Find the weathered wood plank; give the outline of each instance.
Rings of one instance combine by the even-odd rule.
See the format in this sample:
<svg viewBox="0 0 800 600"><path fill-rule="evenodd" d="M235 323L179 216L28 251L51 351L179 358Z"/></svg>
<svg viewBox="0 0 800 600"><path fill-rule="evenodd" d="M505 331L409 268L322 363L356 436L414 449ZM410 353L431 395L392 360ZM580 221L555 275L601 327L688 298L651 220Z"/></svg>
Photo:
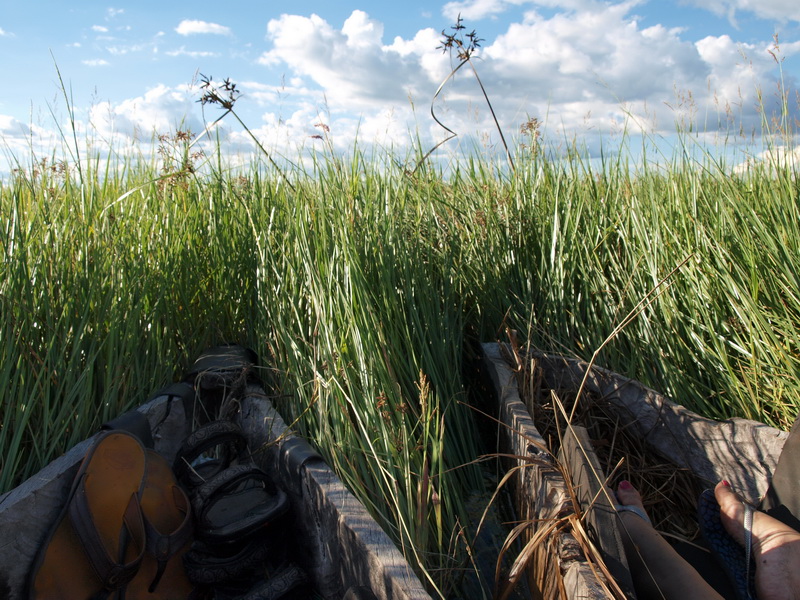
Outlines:
<svg viewBox="0 0 800 600"><path fill-rule="evenodd" d="M531 533L573 512L564 478L554 459L547 450L547 446L520 397L515 379L497 344L483 344L484 361L498 397L498 418L503 425L498 425L498 436L502 443L501 450L518 458L510 461L509 468L517 468L517 475L512 479L514 502L520 520L530 520ZM560 527L534 554L531 564L531 580L543 598L560 598L553 569L558 569L568 598L590 600L607 598L595 574L588 565L578 543L572 534Z"/></svg>
<svg viewBox="0 0 800 600"><path fill-rule="evenodd" d="M252 450L259 449L254 458L266 472L275 476L289 493L293 506L302 507L296 514L295 528L303 539L307 569L312 571L321 588L320 592L327 597L338 598L351 586L369 586L380 600L429 600L430 596L385 532L380 529L361 503L353 496L327 464L318 458L311 458L296 470L286 466L288 458L283 449L296 437L288 429L280 416L263 396L260 388L250 388L252 393L243 400L240 417Z"/></svg>
<svg viewBox="0 0 800 600"><path fill-rule="evenodd" d="M609 571L626 596L631 599L636 598L634 587L618 524L616 511L605 489L605 476L586 429L580 426L572 426L565 429L559 454L559 461L568 467L572 479L574 491L585 517L584 523L600 551L604 562Z"/></svg>

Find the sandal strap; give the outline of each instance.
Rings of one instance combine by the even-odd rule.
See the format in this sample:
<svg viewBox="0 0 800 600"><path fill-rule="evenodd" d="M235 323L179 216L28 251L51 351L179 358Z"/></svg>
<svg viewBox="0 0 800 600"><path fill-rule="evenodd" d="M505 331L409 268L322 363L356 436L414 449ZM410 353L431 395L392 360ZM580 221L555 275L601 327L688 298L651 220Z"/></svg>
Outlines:
<svg viewBox="0 0 800 600"><path fill-rule="evenodd" d="M754 509L748 502L743 502L744 512L743 521L744 535L744 539L746 571L746 581L750 582L751 566L752 540L752 529L754 513Z"/></svg>
<svg viewBox="0 0 800 600"><path fill-rule="evenodd" d="M613 506L617 512L630 512L635 514L644 520L648 523L652 525L652 521L651 520L644 510L637 506L633 505L620 505L618 504Z"/></svg>
<svg viewBox="0 0 800 600"><path fill-rule="evenodd" d="M170 534L162 534L145 516L143 519L146 538L145 548L148 554L156 559L157 565L156 574L149 587L149 593L153 593L158 585L169 560L191 540L193 533L193 526L189 501L182 489L173 485L172 492L175 505L184 515L184 519L180 526Z"/></svg>
<svg viewBox="0 0 800 600"><path fill-rule="evenodd" d="M123 516L123 524L135 543L139 546L139 552L129 563L121 564L111 556L96 527L88 504L84 482L82 479L69 506L69 518L93 569L106 589L112 590L120 588L132 580L136 574L143 558L145 543L145 530L138 498L135 493L131 495Z"/></svg>
<svg viewBox="0 0 800 600"><path fill-rule="evenodd" d="M225 469L235 460L243 455L247 447L247 441L241 429L236 423L226 420L222 420L209 423L195 430L183 443L177 454L173 467L173 471L180 482L190 489L200 486L205 482L192 470L192 462L209 449L220 446L226 449L219 468L221 470Z"/></svg>
<svg viewBox="0 0 800 600"><path fill-rule="evenodd" d="M203 585L214 585L236 580L244 577L256 569L263 566L264 562L273 550L274 544L269 538L259 537L246 543L240 548L228 555L216 555L208 545L195 542L192 547L184 556L183 560L187 575L193 583Z"/></svg>
<svg viewBox="0 0 800 600"><path fill-rule="evenodd" d="M216 494L225 488L245 479L254 478L265 482L271 490L271 481L267 475L259 468L252 464L245 464L227 468L196 489L192 497L192 508L198 516L203 513L209 500Z"/></svg>

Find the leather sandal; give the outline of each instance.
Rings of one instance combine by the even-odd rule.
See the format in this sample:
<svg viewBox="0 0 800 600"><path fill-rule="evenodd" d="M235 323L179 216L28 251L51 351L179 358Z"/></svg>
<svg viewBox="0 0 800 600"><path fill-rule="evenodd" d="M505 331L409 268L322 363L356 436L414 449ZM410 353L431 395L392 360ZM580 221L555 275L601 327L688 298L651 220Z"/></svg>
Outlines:
<svg viewBox="0 0 800 600"><path fill-rule="evenodd" d="M64 508L40 547L29 578L29 598L53 600L84 600L88 598L106 598L129 583L138 572L145 550L145 528L140 507L147 461L144 448L136 437L120 430L100 434L81 464Z"/></svg>
<svg viewBox="0 0 800 600"><path fill-rule="evenodd" d="M183 561L187 575L192 582L204 586L217 586L232 581L252 580L259 570L263 571L265 562L273 550L274 542L268 538L255 538L239 546L230 547L206 544L196 541L184 556Z"/></svg>
<svg viewBox="0 0 800 600"><path fill-rule="evenodd" d="M247 451L246 439L238 426L231 421L215 421L199 428L184 442L175 460L174 469L179 480L189 490L195 519L195 534L198 539L211 543L240 543L288 511L288 499L285 493L274 485L270 477L253 463ZM213 450L216 457L208 458L202 456Z"/></svg>
<svg viewBox="0 0 800 600"><path fill-rule="evenodd" d="M191 546L193 538L193 526L190 502L185 492L179 485L167 461L155 451L148 450L145 484L141 500L141 506L146 534L145 553L138 573L125 589L125 600L152 599L164 599L177 600L189 598L195 588L184 570L182 558Z"/></svg>

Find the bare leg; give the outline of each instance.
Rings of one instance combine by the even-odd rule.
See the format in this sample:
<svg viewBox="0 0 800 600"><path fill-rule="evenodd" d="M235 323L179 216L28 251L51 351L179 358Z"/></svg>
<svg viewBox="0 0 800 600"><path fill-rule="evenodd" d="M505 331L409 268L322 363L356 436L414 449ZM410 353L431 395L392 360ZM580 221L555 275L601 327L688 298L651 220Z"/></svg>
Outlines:
<svg viewBox="0 0 800 600"><path fill-rule="evenodd" d="M620 511L619 516L622 523L622 535L637 594L644 598L663 598L667 600L722 600L715 590L708 585L695 569L680 556L664 538L655 531L651 524L632 512ZM617 490L616 495L621 504L635 506L644 510L639 492L628 481L622 481Z"/></svg>
<svg viewBox="0 0 800 600"><path fill-rule="evenodd" d="M753 516L752 533L752 549L756 564L755 583L759 600L785 600L800 599L800 533L760 511L756 511ZM743 527L744 509L741 499L734 493L726 482L720 482L715 489L715 495L720 507L722 525L736 541L744 546L744 531Z"/></svg>

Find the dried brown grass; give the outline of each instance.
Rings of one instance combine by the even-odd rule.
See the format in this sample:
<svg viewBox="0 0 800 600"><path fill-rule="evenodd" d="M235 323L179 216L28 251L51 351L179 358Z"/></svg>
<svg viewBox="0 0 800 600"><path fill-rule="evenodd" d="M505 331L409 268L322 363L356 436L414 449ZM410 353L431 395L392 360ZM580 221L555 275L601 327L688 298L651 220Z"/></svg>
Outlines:
<svg viewBox="0 0 800 600"><path fill-rule="evenodd" d="M553 455L557 455L564 423L558 403L562 405L564 412L572 415L571 424L584 426L588 431L594 451L598 457L609 485L613 489L618 481L626 478L640 491L644 505L656 529L664 535L690 542L699 536L696 516L697 498L704 487L691 471L677 467L674 463L648 449L645 443L631 428L632 419L624 417L619 406L600 396L584 391L576 404L576 388L551 390L544 383L542 374L535 360L525 361L525 367L516 370L521 398L531 414L537 428L547 442Z"/></svg>

